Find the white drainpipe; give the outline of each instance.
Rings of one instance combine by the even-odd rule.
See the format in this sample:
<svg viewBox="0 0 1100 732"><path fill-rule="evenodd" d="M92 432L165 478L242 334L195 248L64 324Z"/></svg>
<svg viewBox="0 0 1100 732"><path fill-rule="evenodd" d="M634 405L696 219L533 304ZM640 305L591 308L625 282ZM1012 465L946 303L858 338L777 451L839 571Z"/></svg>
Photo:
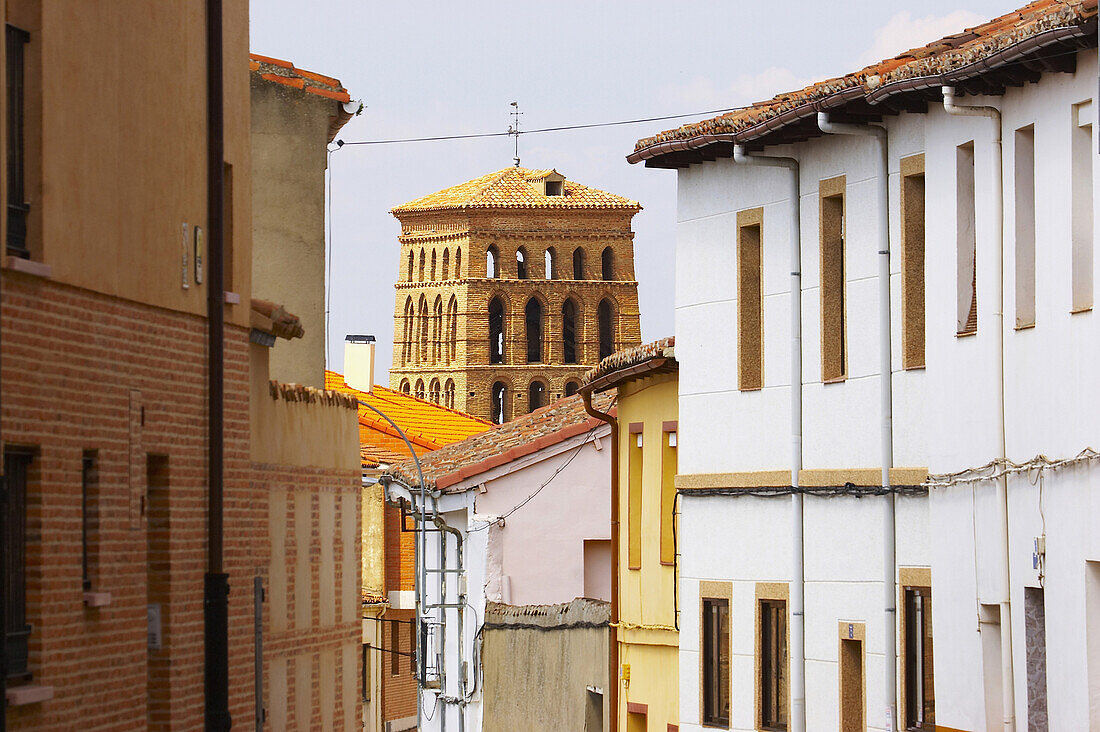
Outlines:
<svg viewBox="0 0 1100 732"><path fill-rule="evenodd" d="M878 248L879 315L880 427L881 483L886 492L883 523L884 535L884 555L883 559L885 632L884 636L885 674L884 694L886 722L884 727L891 732L897 728L897 615L895 495L891 489L890 470L893 466L892 435L892 387L889 196L888 138L886 128L877 126L836 123L830 122L828 113L820 112L818 116L818 127L823 133L875 137L879 143L880 153L878 176L881 186L881 205Z"/></svg>
<svg viewBox="0 0 1100 732"><path fill-rule="evenodd" d="M994 297L996 305L994 316L997 339L996 356L999 378L999 458L1007 457L1005 416L1004 337L1004 288L1003 195L1002 124L1000 111L995 107L974 105L956 106L954 87L942 86L944 111L951 115L990 117L994 123L993 155L994 181L993 191L994 213L993 217L995 257L997 269ZM1011 584L1010 580L1007 478L1003 477L996 481L999 524L1003 533L1000 574L1004 594L1000 600L1000 621L1003 713L1003 728L1005 732L1015 732L1015 698L1011 624Z"/></svg>
<svg viewBox="0 0 1100 732"><path fill-rule="evenodd" d="M803 498L798 490L802 460L801 270L800 219L800 180L799 163L795 158L746 154L742 145L735 145L733 160L740 164L784 168L789 170L789 193L791 204L789 219L791 310L791 483L795 490L792 495L792 547L791 620L790 627L792 660L790 685L791 707L790 732L806 732L805 643L805 604L803 518Z"/></svg>

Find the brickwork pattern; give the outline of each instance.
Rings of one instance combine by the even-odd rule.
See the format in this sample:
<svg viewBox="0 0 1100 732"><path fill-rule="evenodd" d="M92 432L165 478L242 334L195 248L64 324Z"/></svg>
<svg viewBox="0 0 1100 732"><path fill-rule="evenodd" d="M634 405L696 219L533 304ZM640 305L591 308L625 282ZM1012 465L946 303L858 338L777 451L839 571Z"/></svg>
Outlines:
<svg viewBox="0 0 1100 732"><path fill-rule="evenodd" d="M421 383L424 398L447 402L448 381L454 384L454 408L485 418L492 417L491 385L499 380L508 388L507 418L528 413L528 388L534 380L545 383L547 404L564 395L569 382L576 382L599 361L598 306L605 299L611 302L615 351L640 345L641 339L631 223L635 210L542 210L474 211L462 209L398 213L402 229L394 314L394 353L390 387L416 394ZM542 361L527 364L525 306L532 296L542 304ZM504 305L504 363L490 364L489 302L499 296ZM576 306L576 364L565 363L562 307L570 298ZM602 279L603 252L611 248L611 279ZM488 277L487 256L491 246L497 257L496 277ZM526 278L519 278L517 254L521 249L526 257ZM574 279L574 252L580 251L582 279Z"/></svg>

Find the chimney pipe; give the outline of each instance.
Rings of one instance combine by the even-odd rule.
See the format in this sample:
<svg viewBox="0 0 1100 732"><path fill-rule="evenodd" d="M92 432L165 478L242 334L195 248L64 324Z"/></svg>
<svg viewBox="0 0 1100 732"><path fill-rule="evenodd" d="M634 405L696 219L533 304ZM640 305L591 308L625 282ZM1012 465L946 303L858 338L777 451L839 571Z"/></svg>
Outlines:
<svg viewBox="0 0 1100 732"><path fill-rule="evenodd" d="M375 339L374 335L346 335L345 339L344 360L344 380L346 385L357 390L369 393L373 391L374 381Z"/></svg>

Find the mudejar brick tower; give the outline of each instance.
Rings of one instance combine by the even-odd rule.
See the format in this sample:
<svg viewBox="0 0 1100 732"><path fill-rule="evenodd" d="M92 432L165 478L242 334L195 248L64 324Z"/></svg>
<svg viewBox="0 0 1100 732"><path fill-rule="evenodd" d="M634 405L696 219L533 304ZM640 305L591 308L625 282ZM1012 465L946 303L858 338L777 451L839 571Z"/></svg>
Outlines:
<svg viewBox="0 0 1100 732"><path fill-rule="evenodd" d="M613 352L640 344L637 284L634 275L632 217L642 208L637 202L570 181L556 171L510 167L411 201L391 210L401 223L399 273L396 288L392 388L501 423L575 392L585 371Z"/></svg>

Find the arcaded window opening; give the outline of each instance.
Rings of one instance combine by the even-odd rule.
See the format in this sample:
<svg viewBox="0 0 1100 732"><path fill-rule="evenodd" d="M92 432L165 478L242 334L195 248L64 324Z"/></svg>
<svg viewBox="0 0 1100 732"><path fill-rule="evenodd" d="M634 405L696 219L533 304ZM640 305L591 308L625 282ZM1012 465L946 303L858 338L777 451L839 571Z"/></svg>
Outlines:
<svg viewBox="0 0 1100 732"><path fill-rule="evenodd" d="M537 363L542 361L542 351L543 311L542 306L537 298L531 297L525 307L525 328L527 363Z"/></svg>
<svg viewBox="0 0 1100 732"><path fill-rule="evenodd" d="M443 251L442 259L441 280L446 281L449 279L450 271L449 273L450 257L449 249L445 248Z"/></svg>
<svg viewBox="0 0 1100 732"><path fill-rule="evenodd" d="M441 362L443 357L442 351L443 339L443 305L441 296L437 296L434 304L433 313L433 335L432 339L433 361L437 363Z"/></svg>
<svg viewBox="0 0 1100 732"><path fill-rule="evenodd" d="M486 278L499 278L499 254L495 245L491 245L487 250L486 257Z"/></svg>
<svg viewBox="0 0 1100 732"><path fill-rule="evenodd" d="M454 279L462 279L462 271L461 267L462 261L461 248L456 248L454 260Z"/></svg>
<svg viewBox="0 0 1100 732"><path fill-rule="evenodd" d="M562 310L562 331L563 353L563 363L574 364L578 362L577 333L577 319L578 309L574 300L570 298L563 303Z"/></svg>
<svg viewBox="0 0 1100 732"><path fill-rule="evenodd" d="M436 404L440 403L441 393L441 386L438 379L433 379L430 384L429 391L429 400Z"/></svg>
<svg viewBox="0 0 1100 732"><path fill-rule="evenodd" d="M444 389L444 405L449 408L454 409L455 407L455 393L456 389L454 381L450 379L448 379L445 384Z"/></svg>
<svg viewBox="0 0 1100 732"><path fill-rule="evenodd" d="M507 386L502 382L497 381L493 385L491 391L491 413L492 417L491 421L496 424L503 424L507 419Z"/></svg>
<svg viewBox="0 0 1100 732"><path fill-rule="evenodd" d="M425 279L426 255L425 250L421 248L419 256L419 274L418 278L422 283Z"/></svg>
<svg viewBox="0 0 1100 732"><path fill-rule="evenodd" d="M544 257L544 276L546 280L550 280L557 279L556 262L556 250L552 247L546 250Z"/></svg>
<svg viewBox="0 0 1100 732"><path fill-rule="evenodd" d="M564 391L565 396L571 396L577 393L579 389L579 382L570 380L572 381L566 381Z"/></svg>
<svg viewBox="0 0 1100 732"><path fill-rule="evenodd" d="M406 281L413 281L414 273L415 261L415 257L414 253L410 250L408 254L407 263L407 270Z"/></svg>
<svg viewBox="0 0 1100 732"><path fill-rule="evenodd" d="M601 272L603 281L611 281L615 279L614 262L614 253L612 248L609 246L603 249L601 256Z"/></svg>
<svg viewBox="0 0 1100 732"><path fill-rule="evenodd" d="M426 395L425 394L425 386L423 380L417 379L415 386L415 397L419 399L424 400Z"/></svg>
<svg viewBox="0 0 1100 732"><path fill-rule="evenodd" d="M613 311L613 306L609 300L603 298L598 305L599 359L601 360L611 355L615 350L614 316Z"/></svg>
<svg viewBox="0 0 1100 732"><path fill-rule="evenodd" d="M572 257L573 269L573 279L578 280L585 280L585 252L581 247L574 250Z"/></svg>
<svg viewBox="0 0 1100 732"><path fill-rule="evenodd" d="M504 308L503 301L498 297L494 297L490 302L488 310L489 318L489 336L490 364L496 364L504 363Z"/></svg>
<svg viewBox="0 0 1100 732"><path fill-rule="evenodd" d="M426 362L429 357L429 313L426 299L422 296L419 303L419 329L420 327L417 361L421 363Z"/></svg>
<svg viewBox="0 0 1100 732"><path fill-rule="evenodd" d="M430 281L437 281L437 253L433 248L431 255L430 277Z"/></svg>
<svg viewBox="0 0 1100 732"><path fill-rule="evenodd" d="M533 381L529 386L528 412L534 411L546 405L546 386L544 382L540 381Z"/></svg>
<svg viewBox="0 0 1100 732"><path fill-rule="evenodd" d="M516 270L518 279L528 279L527 255L524 248L520 247L516 253Z"/></svg>
<svg viewBox="0 0 1100 732"><path fill-rule="evenodd" d="M446 359L448 363L455 362L457 355L458 306L456 298L452 296L449 302L447 310L447 321L448 343L446 349L447 354Z"/></svg>

